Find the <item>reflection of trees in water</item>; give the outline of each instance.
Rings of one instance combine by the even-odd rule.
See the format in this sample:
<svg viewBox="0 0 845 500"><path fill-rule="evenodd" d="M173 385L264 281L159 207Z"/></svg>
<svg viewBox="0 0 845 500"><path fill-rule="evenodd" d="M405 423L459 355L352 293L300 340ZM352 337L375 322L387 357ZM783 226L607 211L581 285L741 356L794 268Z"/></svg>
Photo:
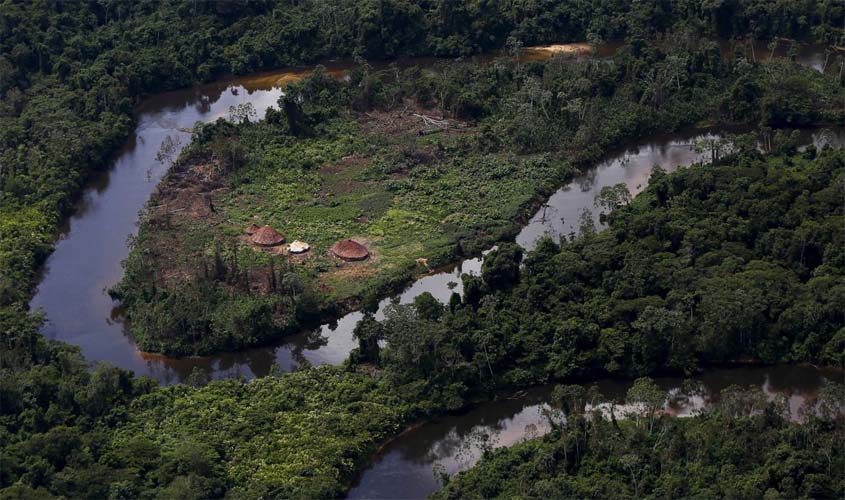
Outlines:
<svg viewBox="0 0 845 500"><path fill-rule="evenodd" d="M207 113L211 111L213 105L219 101L229 87L227 84L211 84L199 87L184 92L182 100L177 103L184 108L192 106L198 111L203 113Z"/></svg>
<svg viewBox="0 0 845 500"><path fill-rule="evenodd" d="M479 448L484 442L497 443L499 434L507 429L510 422L523 409L525 402L507 401L502 404L487 404L464 415L445 418L452 424L434 423L428 424L410 434L407 440L403 440L397 449L403 460L425 465L441 461L460 460L468 457L484 448Z"/></svg>
<svg viewBox="0 0 845 500"><path fill-rule="evenodd" d="M548 203L544 203L539 213L539 217L537 220L543 229L542 235L550 238L556 240L563 234L565 218L559 215L560 213L560 208L554 205Z"/></svg>
<svg viewBox="0 0 845 500"><path fill-rule="evenodd" d="M303 353L319 349L328 343L328 338L322 335L320 328L301 333L289 338L289 342L277 347L268 347L256 348L214 356L189 358L169 358L165 356L156 356L146 359L147 372L153 377L167 384L186 382L193 372L198 369L211 378L217 379L228 378L250 378L270 375L277 362L277 349L288 349L294 362L294 366L281 366L279 371L284 372L311 365ZM116 307L113 314L119 314Z"/></svg>
<svg viewBox="0 0 845 500"><path fill-rule="evenodd" d="M592 190L596 183L599 168L591 168L575 179L575 181L579 187L581 192L588 192Z"/></svg>
<svg viewBox="0 0 845 500"><path fill-rule="evenodd" d="M125 308L119 304L115 304L111 309L107 320L107 324L112 325L124 325L125 322ZM123 331L124 335L128 334L124 326Z"/></svg>
<svg viewBox="0 0 845 500"><path fill-rule="evenodd" d="M439 471L451 474L467 469L474 465L485 452L497 447L500 441L500 436L506 427L501 422L494 425L488 426L480 425L471 427L467 432L459 432L454 428L431 446L420 450L424 453L415 453L411 456L402 457L417 463L426 465L431 464L435 477Z"/></svg>
<svg viewBox="0 0 845 500"><path fill-rule="evenodd" d="M151 376L167 384L188 382L189 378L198 376L197 370L206 375L208 379L237 378L248 378L264 376L270 373L270 369L275 361L275 348L257 348L217 356L182 358L170 358L163 356L156 356L146 360L147 369Z"/></svg>
<svg viewBox="0 0 845 500"><path fill-rule="evenodd" d="M270 367L275 363L275 348L261 348L248 351L246 354L244 362L249 368L252 374L258 377L267 375L270 371Z"/></svg>
<svg viewBox="0 0 845 500"><path fill-rule="evenodd" d="M815 394L821 386L823 386L829 376L836 376L836 372L832 371L829 372L821 371L815 367L808 365L787 366L774 367L759 375L765 381L760 385L765 385L769 392L774 392L794 394L809 395ZM838 372L838 381L843 383L843 372Z"/></svg>
<svg viewBox="0 0 845 500"><path fill-rule="evenodd" d="M327 345L329 340L327 336L323 335L323 327L313 329L304 331L291 337L289 341L286 345L289 349L293 359L296 363L296 368L300 368L310 366L310 362L305 356L305 351L315 351Z"/></svg>
<svg viewBox="0 0 845 500"><path fill-rule="evenodd" d="M199 96L194 106L197 113L201 115L208 114L211 110L212 106L211 105L212 103L210 97L204 94Z"/></svg>
<svg viewBox="0 0 845 500"><path fill-rule="evenodd" d="M477 457L484 448L486 442L498 442L498 434L506 428L506 418L488 424L465 422L461 422L450 429L448 433L428 447L418 450L423 453L416 453L408 457L416 462L429 463L451 459L459 463Z"/></svg>
<svg viewBox="0 0 845 500"><path fill-rule="evenodd" d="M548 388L540 388L524 393L520 393L511 399L504 399L478 407L466 415L447 417L451 424L437 423L426 425L409 435L398 449L403 460L423 465L439 463L451 473L454 465L462 470L473 464L484 451L502 444L502 437L517 431L522 438L528 432L540 433L538 425L543 426L546 422L542 409L546 407L545 402L548 397ZM520 416L530 415L525 419Z"/></svg>
<svg viewBox="0 0 845 500"><path fill-rule="evenodd" d="M635 157L639 155L641 150L641 145L635 144L625 148L623 152L615 157L611 158L607 163L608 166L614 162L621 161L620 159Z"/></svg>
<svg viewBox="0 0 845 500"><path fill-rule="evenodd" d="M211 366L203 366L203 363L195 363L196 360L190 360L172 359L164 357L155 357L150 359L145 360L147 374L166 385L179 383L185 380L189 377L195 366L198 366L210 375L212 372Z"/></svg>
<svg viewBox="0 0 845 500"><path fill-rule="evenodd" d="M836 130L825 128L812 134L812 143L816 148L821 149L826 146L837 146L845 144L845 136L840 136Z"/></svg>
<svg viewBox="0 0 845 500"><path fill-rule="evenodd" d="M145 114L164 114L171 112L178 114L187 109L193 108L197 113L204 114L211 112L212 106L216 103L225 95L229 95L226 91L231 87L228 83L218 82L175 91L162 93L150 99L142 104L141 111ZM177 124L168 128L177 128Z"/></svg>
<svg viewBox="0 0 845 500"><path fill-rule="evenodd" d="M155 156L155 160L159 163L167 167L169 167L175 159L177 155L181 150L182 140L178 135L174 134L172 135L168 134L162 141Z"/></svg>
<svg viewBox="0 0 845 500"><path fill-rule="evenodd" d="M443 465L448 472L453 472L452 468L442 462L453 461L460 461L460 456L466 454L466 441L469 436L458 432L453 429L450 432L438 440L430 447L421 448L411 456L405 457L416 463L430 464L435 463L443 463Z"/></svg>
<svg viewBox="0 0 845 500"><path fill-rule="evenodd" d="M466 435L461 443L457 448L453 456L456 463L462 469L471 467L480 457L498 446L501 440L501 433L506 430L506 426L498 422L496 425L475 427Z"/></svg>
<svg viewBox="0 0 845 500"><path fill-rule="evenodd" d="M704 384L699 380L684 380L680 386L671 387L668 391L668 396L665 408L669 414L675 415L686 414L695 414L701 412L712 403L710 392Z"/></svg>
<svg viewBox="0 0 845 500"><path fill-rule="evenodd" d="M429 424L397 440L391 448L400 455L400 461L425 467L430 466L435 479L467 469L475 463L484 451L500 444L508 445L520 438L527 439L543 434L548 424L547 414L559 423L563 420L561 412L544 404L551 399L547 390L515 394L516 399L502 400L479 406L463 416L444 417L444 421ZM775 409L794 419L823 410L829 412L845 412L837 401L845 400L845 391L840 390L841 394L824 394L825 372L810 366L777 366L764 368L756 367L732 368L709 371L697 379L662 377L655 380L657 386L667 395L663 408L670 415L691 415L712 410L726 396L729 410L738 414L758 411L771 400L775 401ZM590 384L607 402L590 403L587 407L603 410L605 418L609 418L612 407L616 418L623 418L638 407L624 402L632 382L606 379ZM785 392L801 394L800 406L784 397ZM838 380L845 376L842 371L828 373ZM526 417L532 409L537 411L536 418Z"/></svg>
<svg viewBox="0 0 845 500"><path fill-rule="evenodd" d="M557 412L544 403L530 405L509 417L503 418L491 423L474 425L466 432L459 432L453 429L446 436L431 447L423 459L423 463L433 463L432 468L436 479L444 473L453 474L471 467L488 451L503 446L509 446L517 442L540 437L550 430L549 418Z"/></svg>

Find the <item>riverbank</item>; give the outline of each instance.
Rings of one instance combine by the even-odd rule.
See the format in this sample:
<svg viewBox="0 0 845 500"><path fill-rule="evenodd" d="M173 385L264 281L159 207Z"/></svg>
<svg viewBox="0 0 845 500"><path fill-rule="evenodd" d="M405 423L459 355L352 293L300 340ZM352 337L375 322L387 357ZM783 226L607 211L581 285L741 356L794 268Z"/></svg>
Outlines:
<svg viewBox="0 0 845 500"><path fill-rule="evenodd" d="M378 381L357 379L357 374L347 374L345 367L304 370L292 376L270 377L250 383L235 381L213 382L203 389L181 386L156 390L133 407L130 426L120 433L109 462L113 467L129 467L136 463L118 450L135 450L129 456L208 456L208 461L196 463L204 481L193 485L197 488L223 488L232 483L248 494L289 495L323 492L327 496L337 496L350 485L358 468L388 435L402 430L404 424L460 399L460 384L450 383L437 374L419 379L396 379L420 366L400 360L401 371L381 372L383 383L390 382L390 387L365 396L360 392ZM485 361L482 336L477 340L466 336L460 325L471 327L473 332L505 333L506 338L520 338L494 329L490 325L512 326L513 322L491 315L533 310L524 306L504 308L498 313L488 307L475 314L468 307L462 309L443 340L465 341L477 346L478 358L472 361L472 368L453 370L455 374L487 373L489 358ZM537 253L558 263L553 268L565 270L572 263L570 251L556 256L544 242ZM806 170L809 156L786 169L783 158L772 158L778 166L771 171L787 176ZM728 180L730 173L740 172L759 180L766 178L753 169L724 166L717 178ZM220 469L205 469L206 464L225 463L242 464L231 475ZM571 285L575 280L554 278L543 288L558 294L560 285ZM495 373L502 374L512 361L493 359ZM523 322L532 329L550 322L542 320ZM436 334L427 323L421 323L416 331ZM519 366L550 366L543 362L520 361ZM402 350L402 338L392 338L388 345ZM135 477L142 485L154 473L143 473ZM543 350L568 355L567 350L554 346ZM803 186L790 184L775 191L782 193ZM419 406L409 410L400 406L402 401L410 401ZM591 240L616 241L616 236L601 237L602 232ZM449 353L448 344L441 342L436 353ZM704 174L713 172L713 168L698 167L695 171ZM534 271L544 267L529 255ZM496 339L491 345L519 347ZM363 417L360 421L347 419L346 412ZM723 185L712 193L733 193ZM320 376L329 374L337 381L329 383ZM597 356L614 355L609 351L594 351ZM533 298L532 293L515 293L517 297ZM813 171L812 179L824 179L820 172ZM173 489L188 480L174 479ZM583 367L594 366L594 362L584 358ZM586 251L587 255L600 256L605 252ZM553 317L566 318L571 315L554 312ZM431 380L435 385L427 388L421 380ZM391 409L408 411L397 417ZM689 221L689 214L672 214ZM707 186L700 182L690 182L689 186ZM702 210L694 213L709 214L714 210ZM675 191L672 195L679 199L683 194ZM661 193L659 185L649 189ZM327 395L329 386L338 388ZM532 270L529 275L542 278ZM742 249L729 247L733 253ZM331 402L338 398L339 406Z"/></svg>
<svg viewBox="0 0 845 500"><path fill-rule="evenodd" d="M482 387L486 384L513 386L594 378L599 373L630 379L647 374L702 371L704 377L721 371L709 368L733 360L820 359L840 367L842 362L837 334L842 313L821 289L835 285L839 266L817 267L831 258L810 258L808 253L783 252L755 242L770 241L771 236L753 235L754 230L790 240L788 233L816 220L833 221L843 217L836 189L825 179L842 176L842 150L789 152L760 157L753 146L715 164L684 169L671 174L655 174L648 188L628 205L613 212L608 229L558 247L546 239L524 257L516 285L489 280L509 267L495 258L502 271L483 269L481 279L488 287L486 292L464 293L464 308L454 307L437 319L418 319L409 325L402 313L388 312L382 335L390 341L380 356L385 373L400 377L411 370L426 380L436 380L445 400L455 397L445 389L457 386ZM409 496L425 496L438 488L427 460L425 468L403 457L446 451L448 466L455 457L452 451L461 442L475 443L465 429L455 436L448 431L435 441L419 442L418 449L395 443L395 452L382 455L354 494L364 497L390 496L389 482L381 479L406 475L405 482L421 487ZM394 333L409 328L424 332L444 355L429 357L414 364L402 354L414 346ZM785 369L781 377L756 377L758 386L781 385L808 378L806 365ZM471 337L477 346L470 370L461 372L451 353ZM813 337L794 325L795 318L806 318L807 307L819 312ZM805 201L795 197L809 181L819 190L808 195L815 207L809 212L799 208ZM754 372L759 368L734 368L734 375L716 379L721 390L744 379L735 373ZM734 227L754 228L750 234L721 231L719 223L733 213ZM790 201L776 207L749 193L778 193ZM543 418L521 422L535 427L533 431L508 430L509 440L536 433ZM708 228L709 235L693 240L676 232L680 228ZM785 402L793 417L800 416L800 390ZM839 368L818 379L841 384L844 372ZM815 234L822 239L835 239L841 236L830 227ZM742 301L742 313L723 314L725 309ZM693 263L674 266L672 259L687 259L692 253ZM816 240L807 247L840 248ZM691 306L684 291L695 291L698 298ZM536 417L542 409L542 398L532 406ZM507 403L503 401L486 405L489 410ZM482 438L490 427L477 429ZM813 219L792 217L799 212ZM475 418L485 420L483 410Z"/></svg>

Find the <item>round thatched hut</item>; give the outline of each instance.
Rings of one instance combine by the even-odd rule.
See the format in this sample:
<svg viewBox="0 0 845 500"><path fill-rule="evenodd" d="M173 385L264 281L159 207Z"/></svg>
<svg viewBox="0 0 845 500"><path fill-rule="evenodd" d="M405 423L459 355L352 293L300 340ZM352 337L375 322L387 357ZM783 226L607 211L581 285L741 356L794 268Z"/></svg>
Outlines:
<svg viewBox="0 0 845 500"><path fill-rule="evenodd" d="M244 229L244 233L248 235L252 235L260 229L260 228L261 227L254 223L248 226Z"/></svg>
<svg viewBox="0 0 845 500"><path fill-rule="evenodd" d="M366 259L369 255L367 248L363 245L350 239L347 239L336 242L331 248L331 252L336 256L344 260L351 261L357 261Z"/></svg>
<svg viewBox="0 0 845 500"><path fill-rule="evenodd" d="M273 246L278 245L284 242L284 236L271 227L269 226L263 226L253 233L251 237L252 244L253 243L260 246Z"/></svg>
<svg viewBox="0 0 845 500"><path fill-rule="evenodd" d="M310 245L306 243L299 240L295 240L289 245L288 249L290 253L295 254L300 254L306 252L310 249Z"/></svg>

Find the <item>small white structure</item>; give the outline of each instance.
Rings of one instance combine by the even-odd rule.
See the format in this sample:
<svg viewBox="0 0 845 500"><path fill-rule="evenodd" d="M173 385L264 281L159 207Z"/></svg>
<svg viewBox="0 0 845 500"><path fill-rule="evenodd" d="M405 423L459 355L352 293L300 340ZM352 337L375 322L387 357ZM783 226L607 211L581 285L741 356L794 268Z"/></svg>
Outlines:
<svg viewBox="0 0 845 500"><path fill-rule="evenodd" d="M295 254L300 254L306 252L310 249L310 245L306 243L299 240L296 240L289 244L289 252Z"/></svg>

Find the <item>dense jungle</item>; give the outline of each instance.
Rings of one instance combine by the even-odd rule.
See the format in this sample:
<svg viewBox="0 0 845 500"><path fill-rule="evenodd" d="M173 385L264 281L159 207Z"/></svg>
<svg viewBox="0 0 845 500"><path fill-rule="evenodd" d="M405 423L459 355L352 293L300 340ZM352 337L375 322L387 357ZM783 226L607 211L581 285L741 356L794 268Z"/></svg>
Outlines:
<svg viewBox="0 0 845 500"><path fill-rule="evenodd" d="M346 496L386 446L430 422L538 385L554 385L543 417L549 432L500 449L485 447L477 465L457 475L441 474L437 497L666 497L839 498L845 492L845 152L833 142L802 143L801 132L845 126L845 4L829 0L617 1L550 2L405 0L329 1L0 1L0 498L334 498ZM199 370L182 383L167 385L102 359L87 359L77 345L43 335L49 312L30 305L51 262L89 185L113 168L150 95L286 66L308 68L306 75L286 84L267 110L245 101L218 118L190 126L188 144L165 138L157 158L168 170L137 217L119 279L104 284L137 351L175 358L236 351L273 342L356 309L362 315L353 330L356 344L343 363L218 380ZM548 235L528 249L513 242L518 231L557 189L619 149L650 136L717 126L729 132L694 143L703 159L676 170L655 166L636 196L623 184L605 186L568 234ZM818 365L833 374L796 409L784 396L733 384L689 416L671 415L669 394L648 378L668 374L692 379L722 366ZM447 303L427 293L379 308L379 302L427 274L485 251L479 273L464 273ZM251 224L273 226L287 244L258 245L244 231ZM601 394L590 385L603 377L630 384L625 398ZM365 260L345 259L333 244L349 239L366 250ZM800 64L798 53L809 46L818 52L819 68ZM71 287L62 292L70 304L91 299ZM305 253L293 256L293 240L309 243Z"/></svg>

